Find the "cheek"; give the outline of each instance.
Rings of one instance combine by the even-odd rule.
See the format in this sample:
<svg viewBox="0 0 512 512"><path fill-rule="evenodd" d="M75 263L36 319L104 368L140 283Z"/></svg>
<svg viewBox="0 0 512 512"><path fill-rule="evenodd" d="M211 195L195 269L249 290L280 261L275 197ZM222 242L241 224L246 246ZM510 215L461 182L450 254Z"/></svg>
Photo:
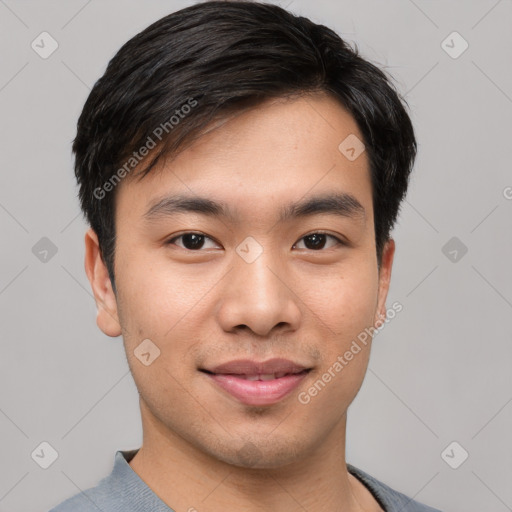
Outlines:
<svg viewBox="0 0 512 512"><path fill-rule="evenodd" d="M368 362L369 346L364 348L361 344L361 351L352 355L352 360L341 363L336 359L328 364L313 378L305 389L301 391L297 398L304 408L304 413L310 417L314 423L320 416L325 424L333 424L341 419L356 396L363 382ZM344 357L342 352L339 357Z"/></svg>
<svg viewBox="0 0 512 512"><path fill-rule="evenodd" d="M311 399L321 409L329 406L325 403L337 403L340 407L333 408L333 414L337 414L351 403L358 391L363 381L369 359L371 344L371 332L368 328L372 326L377 301L378 285L378 275L375 267L371 264L371 260L361 261L357 265L348 265L334 275L331 271L329 279L324 279L314 292L308 294L308 306L315 314L310 316L318 325L317 331L321 330L323 334L322 351L322 364L311 386L306 392L305 400Z"/></svg>
<svg viewBox="0 0 512 512"><path fill-rule="evenodd" d="M164 341L173 336L173 331L183 329L189 322L194 310L204 296L208 288L208 283L204 276L200 279L197 271L192 278L179 269L163 259L151 258L145 258L141 255L131 255L124 266L120 265L118 290L122 306L120 314L122 324L129 333L129 337L142 336Z"/></svg>
<svg viewBox="0 0 512 512"><path fill-rule="evenodd" d="M300 403L311 403L312 414L323 414L326 420L336 421L347 408L356 396L361 386L365 376L369 360L372 340L372 332L369 328L372 324L374 308L374 293L363 292L356 296L347 289L347 293L338 291L337 299L329 302L324 313L318 315L324 324L330 326L329 330L324 329L321 347L321 364L308 387L299 399Z"/></svg>
<svg viewBox="0 0 512 512"><path fill-rule="evenodd" d="M156 402L165 401L163 397L178 399L174 394L183 389L195 370L191 362L195 360L195 350L201 339L199 332L202 322L198 320L198 316L204 315L205 302L204 298L211 284L199 281L197 273L192 280L168 264L159 264L155 261L143 263L140 258L132 257L129 263L119 273L119 296L120 308L119 315L123 331L124 346L129 364L137 386L145 397L152 395ZM157 354L153 361L146 367L143 354L148 352L150 361Z"/></svg>
<svg viewBox="0 0 512 512"><path fill-rule="evenodd" d="M338 271L329 270L324 277L316 280L316 286L312 286L311 280L302 279L303 285L301 296L311 311L315 313L311 318L329 329L330 335L339 339L343 344L350 337L355 336L367 327L372 325L378 296L378 276L375 268L369 263L361 262L356 265L349 264L341 266Z"/></svg>

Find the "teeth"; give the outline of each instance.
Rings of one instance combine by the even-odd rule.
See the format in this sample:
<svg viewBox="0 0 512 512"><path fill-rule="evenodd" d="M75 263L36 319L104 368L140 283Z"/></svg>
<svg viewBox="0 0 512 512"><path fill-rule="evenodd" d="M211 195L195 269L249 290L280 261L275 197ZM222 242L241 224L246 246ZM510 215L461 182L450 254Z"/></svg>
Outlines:
<svg viewBox="0 0 512 512"><path fill-rule="evenodd" d="M283 373L279 373L277 374L270 374L248 375L239 375L240 378L251 381L257 381L259 380L264 381L275 380L273 379L279 378L287 374Z"/></svg>
<svg viewBox="0 0 512 512"><path fill-rule="evenodd" d="M242 378L246 380L253 381L267 381L281 378L285 376L290 375L286 372L280 372L278 373L267 374L249 375L235 375L239 378Z"/></svg>

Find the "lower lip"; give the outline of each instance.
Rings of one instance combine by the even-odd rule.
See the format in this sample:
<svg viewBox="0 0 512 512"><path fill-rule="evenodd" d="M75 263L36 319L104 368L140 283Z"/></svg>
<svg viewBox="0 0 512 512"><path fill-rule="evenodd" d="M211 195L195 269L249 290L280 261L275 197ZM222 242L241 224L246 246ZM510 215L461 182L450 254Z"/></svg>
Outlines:
<svg viewBox="0 0 512 512"><path fill-rule="evenodd" d="M204 373L209 377L218 385L241 402L248 405L270 405L279 401L294 390L301 382L306 377L309 372L287 375L283 377L276 379L264 381L253 381L238 377L234 375L214 374Z"/></svg>

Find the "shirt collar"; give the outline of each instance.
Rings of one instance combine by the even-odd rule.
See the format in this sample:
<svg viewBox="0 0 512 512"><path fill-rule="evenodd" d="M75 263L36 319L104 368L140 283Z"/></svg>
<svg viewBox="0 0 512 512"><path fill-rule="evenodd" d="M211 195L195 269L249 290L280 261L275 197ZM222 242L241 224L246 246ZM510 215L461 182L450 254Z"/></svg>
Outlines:
<svg viewBox="0 0 512 512"><path fill-rule="evenodd" d="M129 501L130 510L138 510L136 511L150 510L153 512L174 512L173 509L169 508L150 488L138 475L131 467L129 463L140 449L134 449L123 451L120 450L116 452L113 470L110 476L112 487L120 496L126 497Z"/></svg>
<svg viewBox="0 0 512 512"><path fill-rule="evenodd" d="M149 487L130 466L129 463L140 449L124 450L119 450L116 452L114 465L110 478L114 489L121 491L122 495L130 497L130 502L134 510L144 510L149 509L155 512L174 512L173 509L169 508ZM377 481L372 477L366 473L350 464L347 464L347 470L362 482L385 512L391 512L394 508L392 503Z"/></svg>

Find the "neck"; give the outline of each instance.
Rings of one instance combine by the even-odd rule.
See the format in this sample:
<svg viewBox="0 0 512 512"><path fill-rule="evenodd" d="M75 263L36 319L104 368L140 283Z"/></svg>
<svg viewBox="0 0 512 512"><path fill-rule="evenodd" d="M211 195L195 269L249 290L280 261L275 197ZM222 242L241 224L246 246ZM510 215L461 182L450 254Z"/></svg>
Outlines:
<svg viewBox="0 0 512 512"><path fill-rule="evenodd" d="M199 511L218 512L230 509L257 512L268 510L287 512L320 512L333 511L354 512L380 510L366 488L354 477L348 473L345 460L346 414L318 447L314 447L307 453L299 456L291 462L272 466L270 462L255 459L251 464L249 448L246 468L227 463L201 449L168 429L151 414L141 401L144 437L142 446L129 465L147 485L171 508L177 511L195 512ZM251 445L254 454L257 450L257 446Z"/></svg>

